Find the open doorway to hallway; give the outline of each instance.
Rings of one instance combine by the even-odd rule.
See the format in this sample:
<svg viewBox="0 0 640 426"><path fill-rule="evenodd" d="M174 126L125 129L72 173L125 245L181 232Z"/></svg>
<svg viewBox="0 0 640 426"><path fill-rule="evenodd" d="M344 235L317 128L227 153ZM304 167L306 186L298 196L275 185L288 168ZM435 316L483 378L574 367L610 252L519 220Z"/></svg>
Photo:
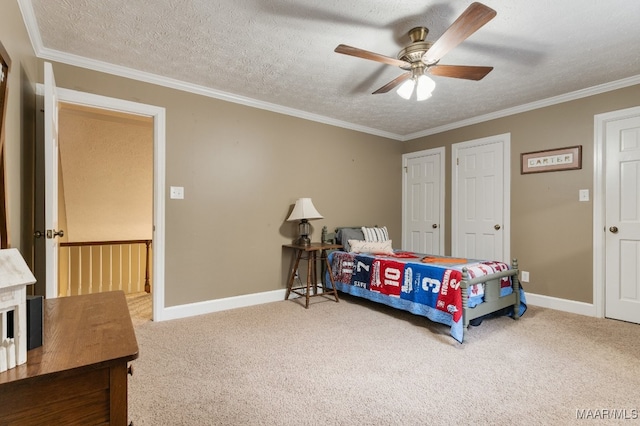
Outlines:
<svg viewBox="0 0 640 426"><path fill-rule="evenodd" d="M153 117L132 114L76 104L59 102L59 135L58 212L60 228L66 231L60 241L59 257L58 296L67 296L117 290L123 290L131 304L132 316L136 322L151 320L152 315L151 293L153 286L151 273L153 222Z"/></svg>

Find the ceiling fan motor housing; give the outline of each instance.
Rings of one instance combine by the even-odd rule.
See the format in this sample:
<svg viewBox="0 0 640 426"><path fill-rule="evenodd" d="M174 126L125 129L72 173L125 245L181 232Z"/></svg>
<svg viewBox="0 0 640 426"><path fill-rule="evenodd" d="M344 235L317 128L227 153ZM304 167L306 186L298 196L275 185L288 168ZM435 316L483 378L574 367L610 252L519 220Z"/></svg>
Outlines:
<svg viewBox="0 0 640 426"><path fill-rule="evenodd" d="M408 32L411 43L400 51L397 56L400 60L408 62L413 66L410 68L414 68L414 64L421 62L422 57L427 50L431 47L433 43L425 40L429 30L425 27L415 27Z"/></svg>

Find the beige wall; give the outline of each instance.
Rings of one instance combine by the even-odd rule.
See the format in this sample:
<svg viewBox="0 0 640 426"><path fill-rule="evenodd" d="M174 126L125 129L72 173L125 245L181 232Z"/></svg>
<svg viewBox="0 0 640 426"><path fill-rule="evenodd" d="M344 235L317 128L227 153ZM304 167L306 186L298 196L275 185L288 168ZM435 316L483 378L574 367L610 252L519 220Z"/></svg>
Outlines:
<svg viewBox="0 0 640 426"><path fill-rule="evenodd" d="M451 216L451 144L504 133L511 133L511 255L518 258L521 269L530 272L530 283L524 285L525 291L538 294L588 303L592 303L593 289L593 202L578 202L578 189L589 189L592 200L594 171L594 115L640 105L640 84L631 87L531 111L410 141L404 144L404 153L442 146L446 146L446 217ZM582 170L520 175L520 153L571 146L583 145ZM450 252L450 228L446 236L446 251Z"/></svg>
<svg viewBox="0 0 640 426"><path fill-rule="evenodd" d="M66 104L62 104L59 115L59 150L60 166L59 223L65 234L62 241L80 242L152 239L153 189L153 122L151 118Z"/></svg>
<svg viewBox="0 0 640 426"><path fill-rule="evenodd" d="M590 303L592 299L592 202L578 203L578 189L593 189L593 115L638 105L640 86L636 86L483 123L403 143L125 79L55 63L56 80L61 87L166 107L167 111L167 185L185 186L185 201L166 200L166 302L168 306L283 288L289 253L280 247L294 238L296 225L284 222L296 197L310 196L325 219L314 222L314 240L318 240L321 226L368 224L388 225L392 239L401 239L401 154L446 145L448 160L451 154L451 144L503 133L511 133L512 157L511 252L531 274L531 282L525 287L528 292ZM42 78L42 62L36 65L16 2L5 4L0 19L0 38L13 59L7 128L9 207L13 243L31 240L27 225L29 184L22 176L25 148L21 143L30 137L33 117L23 111L27 100L14 88ZM519 157L522 152L575 145L583 145L583 170L520 176ZM447 216L450 216L450 164L447 160ZM451 236L446 234L447 250Z"/></svg>
<svg viewBox="0 0 640 426"><path fill-rule="evenodd" d="M274 290L284 287L284 275L291 253L280 246L295 239L296 225L285 221L296 198L310 196L325 219L313 221L313 240L318 242L322 226L333 228L340 225L369 224L387 225L393 239L401 239L401 156L403 145L399 142L248 107L65 65L54 64L56 82L60 87L165 107L167 120L165 297L167 306ZM184 186L185 200L168 199L168 186Z"/></svg>
<svg viewBox="0 0 640 426"><path fill-rule="evenodd" d="M0 9L0 41L8 52L12 65L8 78L8 96L5 135L7 198L10 245L20 250L27 261L31 264L32 220L28 213L31 209L33 181L26 178L26 170L32 167L31 157L35 127L35 110L34 85L37 78L37 62L26 31L18 5L16 1L4 1Z"/></svg>

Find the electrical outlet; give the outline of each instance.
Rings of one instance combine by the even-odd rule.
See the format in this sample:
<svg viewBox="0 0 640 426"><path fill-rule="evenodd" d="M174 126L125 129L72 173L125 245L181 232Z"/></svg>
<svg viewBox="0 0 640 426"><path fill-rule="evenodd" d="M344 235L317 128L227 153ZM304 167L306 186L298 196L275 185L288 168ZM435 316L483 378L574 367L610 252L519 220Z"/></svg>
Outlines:
<svg viewBox="0 0 640 426"><path fill-rule="evenodd" d="M527 271L521 271L521 281L524 282L529 282L530 276L529 272Z"/></svg>

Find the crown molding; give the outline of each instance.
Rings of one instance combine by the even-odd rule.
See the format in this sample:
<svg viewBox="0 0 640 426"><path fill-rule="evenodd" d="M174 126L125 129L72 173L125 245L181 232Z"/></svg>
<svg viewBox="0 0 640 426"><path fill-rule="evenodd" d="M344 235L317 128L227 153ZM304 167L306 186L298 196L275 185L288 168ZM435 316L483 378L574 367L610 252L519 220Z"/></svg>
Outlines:
<svg viewBox="0 0 640 426"><path fill-rule="evenodd" d="M183 81L108 63L62 52L46 48L42 48L36 55L43 60L48 60L127 78L139 81L222 100L308 120L391 139L401 140L402 136L395 134L311 113L222 91Z"/></svg>
<svg viewBox="0 0 640 426"><path fill-rule="evenodd" d="M579 90L549 98L479 116L452 123L418 132L404 136L402 140L407 141L463 127L488 121L513 115L558 104L583 98L635 85L640 84L640 75L635 76Z"/></svg>
<svg viewBox="0 0 640 426"><path fill-rule="evenodd" d="M229 93L190 83L104 62L62 52L44 47L33 8L30 0L17 0L34 52L38 58L62 63L157 85L239 104L321 123L350 130L396 140L402 140L402 135L387 132L311 113L304 111Z"/></svg>
<svg viewBox="0 0 640 426"><path fill-rule="evenodd" d="M17 0L19 8L21 12L23 19L28 34L34 51L37 56L43 48L41 34L40 34L35 15L31 2L31 0Z"/></svg>
<svg viewBox="0 0 640 426"><path fill-rule="evenodd" d="M31 0L17 0L35 53L38 58L49 60L157 85L269 111L346 129L404 142L483 122L521 113L615 90L638 84L640 84L640 75L611 82L549 98L440 126L407 135L401 135L351 123L304 111L225 92L194 84L137 70L62 52L44 47L32 7Z"/></svg>

